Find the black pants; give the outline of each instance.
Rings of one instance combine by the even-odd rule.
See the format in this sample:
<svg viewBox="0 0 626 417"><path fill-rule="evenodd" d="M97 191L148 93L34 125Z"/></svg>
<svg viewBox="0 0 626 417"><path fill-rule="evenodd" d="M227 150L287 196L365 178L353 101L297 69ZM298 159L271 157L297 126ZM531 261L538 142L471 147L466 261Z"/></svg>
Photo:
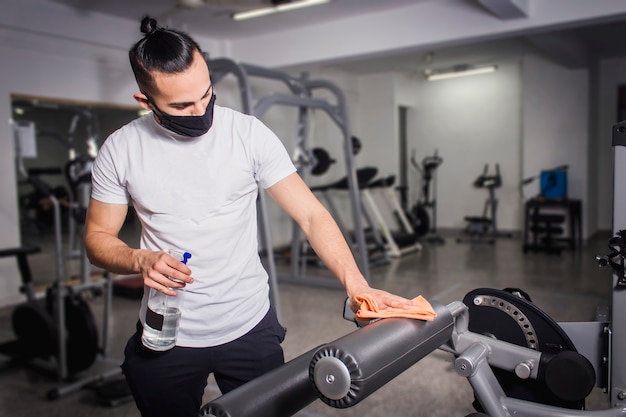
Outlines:
<svg viewBox="0 0 626 417"><path fill-rule="evenodd" d="M236 340L219 346L204 348L175 347L169 351L157 352L146 348L141 342L142 325L138 324L137 331L129 340L125 349L125 358L122 369L136 403L143 417L196 417L202 404L202 398L209 374L213 373L221 392L225 393L283 364L284 360L283 351L280 345L285 335L285 330L279 323L275 313L271 308L264 318L248 333Z"/></svg>

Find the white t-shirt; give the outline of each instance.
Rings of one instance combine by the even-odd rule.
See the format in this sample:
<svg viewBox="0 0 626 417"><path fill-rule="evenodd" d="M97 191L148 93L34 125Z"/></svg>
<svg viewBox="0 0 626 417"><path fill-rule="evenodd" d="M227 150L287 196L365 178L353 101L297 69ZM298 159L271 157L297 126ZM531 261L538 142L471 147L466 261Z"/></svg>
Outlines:
<svg viewBox="0 0 626 417"><path fill-rule="evenodd" d="M269 293L268 276L261 263L258 253L256 203L259 185L268 188L296 171L286 150L278 138L259 119L215 105L213 125L207 134L198 138L189 138L173 133L159 125L151 113L132 122L110 135L100 149L93 168L93 198L106 203L125 204L132 202L142 226L140 247L151 250L179 249L193 254L188 263L195 281L186 286L177 345L191 347L215 346L234 340L251 330L264 316L269 308ZM144 323L148 290L145 290L139 316Z"/></svg>

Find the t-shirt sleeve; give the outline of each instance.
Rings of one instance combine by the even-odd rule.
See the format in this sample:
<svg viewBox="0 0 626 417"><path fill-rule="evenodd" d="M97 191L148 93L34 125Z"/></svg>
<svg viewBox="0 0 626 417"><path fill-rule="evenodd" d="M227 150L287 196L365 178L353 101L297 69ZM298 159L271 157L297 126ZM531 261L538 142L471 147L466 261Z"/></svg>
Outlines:
<svg viewBox="0 0 626 417"><path fill-rule="evenodd" d="M106 203L115 204L129 204L129 197L125 185L120 178L119 168L115 164L114 148L109 138L104 144L99 151L92 168L92 192L91 196L96 200Z"/></svg>
<svg viewBox="0 0 626 417"><path fill-rule="evenodd" d="M296 171L296 169L285 147L278 137L265 125L260 121L255 119L253 128L254 136L252 140L255 165L255 179L265 190Z"/></svg>

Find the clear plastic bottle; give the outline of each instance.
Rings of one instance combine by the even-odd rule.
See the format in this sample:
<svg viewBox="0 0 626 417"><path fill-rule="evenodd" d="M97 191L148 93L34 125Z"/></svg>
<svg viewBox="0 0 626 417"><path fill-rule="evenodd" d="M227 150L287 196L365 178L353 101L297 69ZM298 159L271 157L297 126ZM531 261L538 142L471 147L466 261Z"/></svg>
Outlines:
<svg viewBox="0 0 626 417"><path fill-rule="evenodd" d="M184 288L172 288L177 292L176 296L169 296L157 290L150 288L143 332L141 340L144 345L152 350L161 351L169 350L175 346L179 328L181 315L181 309L185 292ZM177 250L168 250L169 254L186 264L191 257L190 253Z"/></svg>

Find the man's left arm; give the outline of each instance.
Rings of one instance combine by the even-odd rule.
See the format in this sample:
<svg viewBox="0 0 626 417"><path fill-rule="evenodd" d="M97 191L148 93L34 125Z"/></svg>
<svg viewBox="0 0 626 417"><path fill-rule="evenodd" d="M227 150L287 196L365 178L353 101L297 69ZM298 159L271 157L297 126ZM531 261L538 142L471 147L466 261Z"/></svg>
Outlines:
<svg viewBox="0 0 626 417"><path fill-rule="evenodd" d="M410 300L370 287L367 281L359 270L353 255L338 226L328 211L315 196L297 173L293 173L267 189L268 193L277 204L291 216L302 229L312 247L323 262L339 280L344 287L351 301L351 308L356 311L358 307L355 301L355 296L362 294L369 294L374 296L380 308L384 309L389 307L400 308L409 308L413 305Z"/></svg>

